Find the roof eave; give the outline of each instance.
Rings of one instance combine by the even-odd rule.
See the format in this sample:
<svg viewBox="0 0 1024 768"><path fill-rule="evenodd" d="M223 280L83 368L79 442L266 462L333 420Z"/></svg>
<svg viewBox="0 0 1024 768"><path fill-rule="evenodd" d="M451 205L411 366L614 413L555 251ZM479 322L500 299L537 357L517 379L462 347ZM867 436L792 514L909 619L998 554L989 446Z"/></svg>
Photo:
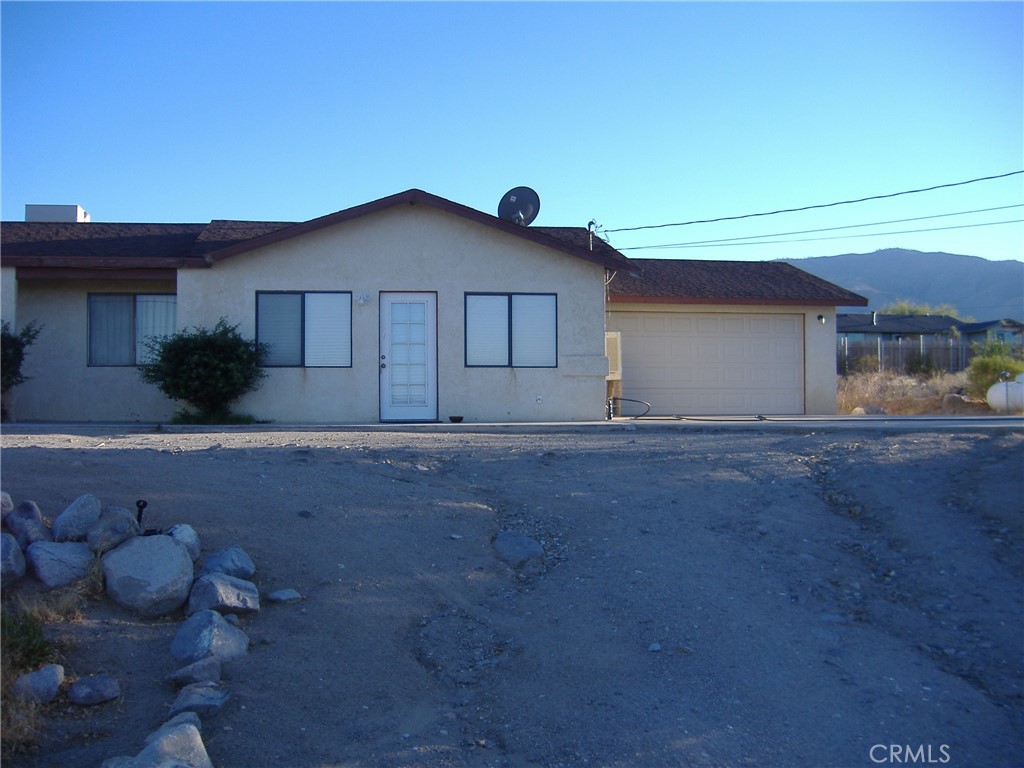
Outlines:
<svg viewBox="0 0 1024 768"><path fill-rule="evenodd" d="M848 301L840 301L833 297L780 298L762 297L696 296L672 296L609 294L608 303L674 304L711 305L722 305L801 306L866 306L869 300L859 297L863 303Z"/></svg>

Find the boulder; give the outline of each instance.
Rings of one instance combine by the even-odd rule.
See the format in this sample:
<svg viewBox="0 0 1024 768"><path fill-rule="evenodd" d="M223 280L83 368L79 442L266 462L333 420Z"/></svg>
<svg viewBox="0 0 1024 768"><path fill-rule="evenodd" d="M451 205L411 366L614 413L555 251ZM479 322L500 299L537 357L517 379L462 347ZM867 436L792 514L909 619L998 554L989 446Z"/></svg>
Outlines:
<svg viewBox="0 0 1024 768"><path fill-rule="evenodd" d="M68 692L68 698L72 703L82 706L90 706L99 704L119 698L121 694L119 683L113 676L106 673L80 678L73 683Z"/></svg>
<svg viewBox="0 0 1024 768"><path fill-rule="evenodd" d="M24 701L32 701L44 704L51 702L57 695L64 680L64 667L58 664L48 664L35 671L20 676L13 682L12 693L15 697Z"/></svg>
<svg viewBox="0 0 1024 768"><path fill-rule="evenodd" d="M528 536L507 531L501 531L497 536L494 542L494 548L499 559L515 568L521 567L531 560L543 559L544 550L540 543Z"/></svg>
<svg viewBox="0 0 1024 768"><path fill-rule="evenodd" d="M149 741L143 750L135 756L133 765L139 768L155 768L159 766L184 765L190 768L213 768L213 764L209 757L199 731L194 724L186 722L176 726L159 728L154 739Z"/></svg>
<svg viewBox="0 0 1024 768"><path fill-rule="evenodd" d="M206 682L211 682L215 683L220 681L222 671L220 661L215 658L210 657L192 663L167 676L165 680L171 683L176 687L181 687L195 683Z"/></svg>
<svg viewBox="0 0 1024 768"><path fill-rule="evenodd" d="M216 611L204 610L194 614L181 625L171 643L171 654L178 661L193 662L208 658L214 658L222 662L246 655L250 640L244 631L232 626Z"/></svg>
<svg viewBox="0 0 1024 768"><path fill-rule="evenodd" d="M181 608L186 603L193 579L193 564L185 547L166 535L136 536L103 555L102 561L107 593L118 604L144 617L153 617L168 614Z"/></svg>
<svg viewBox="0 0 1024 768"><path fill-rule="evenodd" d="M98 554L102 554L116 547L125 541L139 534L139 526L136 515L126 508L120 507L106 507L101 513L98 519L89 528L86 535L86 541L91 551Z"/></svg>
<svg viewBox="0 0 1024 768"><path fill-rule="evenodd" d="M25 501L16 508L7 516L5 523L8 528L15 536L21 549L26 550L33 543L37 541L53 541L53 536L45 521L37 504L32 501Z"/></svg>
<svg viewBox="0 0 1024 768"><path fill-rule="evenodd" d="M206 559L201 572L203 574L217 572L243 579L250 579L255 573L255 565L247 553L239 545L233 545L210 554Z"/></svg>
<svg viewBox="0 0 1024 768"><path fill-rule="evenodd" d="M256 614L260 609L258 589L253 583L215 571L202 576L194 582L188 601L186 613L192 614L202 610L214 610L221 613L242 614Z"/></svg>
<svg viewBox="0 0 1024 768"><path fill-rule="evenodd" d="M84 541L90 527L100 518L101 508L99 500L93 494L83 494L73 501L53 522L53 537L55 541Z"/></svg>
<svg viewBox="0 0 1024 768"><path fill-rule="evenodd" d="M15 537L9 533L3 532L0 536L0 585L4 590L11 586L23 577L26 571L26 562L22 551Z"/></svg>
<svg viewBox="0 0 1024 768"><path fill-rule="evenodd" d="M35 577L47 587L54 588L67 585L87 576L94 561L93 554L84 542L65 542L37 541L29 546L26 553L26 560Z"/></svg>
<svg viewBox="0 0 1024 768"><path fill-rule="evenodd" d="M4 492L0 492L0 522L5 521L8 515L13 511L14 507L12 499L8 492L2 491Z"/></svg>
<svg viewBox="0 0 1024 768"><path fill-rule="evenodd" d="M198 559L200 552L200 543L198 535L194 528L190 525L186 524L178 524L167 529L166 534L172 538L185 546L193 562Z"/></svg>
<svg viewBox="0 0 1024 768"><path fill-rule="evenodd" d="M219 684L211 682L201 682L188 685L182 688L175 700L170 707L170 714L174 716L186 712L193 712L202 719L208 719L218 714L230 698L229 694Z"/></svg>

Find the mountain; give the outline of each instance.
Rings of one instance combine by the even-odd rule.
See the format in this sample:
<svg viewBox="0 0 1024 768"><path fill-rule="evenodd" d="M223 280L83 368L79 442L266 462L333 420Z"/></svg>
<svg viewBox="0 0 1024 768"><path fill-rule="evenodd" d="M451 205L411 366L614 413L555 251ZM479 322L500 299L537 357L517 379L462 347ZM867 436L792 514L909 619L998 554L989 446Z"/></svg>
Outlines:
<svg viewBox="0 0 1024 768"><path fill-rule="evenodd" d="M1008 318L1024 321L1024 263L1017 261L991 261L977 257L938 252L930 253L901 249L886 249L870 253L781 260L863 296L870 301L868 308L853 308L848 311L878 310L883 306L901 300L933 306L950 305L956 309L960 318L984 321Z"/></svg>

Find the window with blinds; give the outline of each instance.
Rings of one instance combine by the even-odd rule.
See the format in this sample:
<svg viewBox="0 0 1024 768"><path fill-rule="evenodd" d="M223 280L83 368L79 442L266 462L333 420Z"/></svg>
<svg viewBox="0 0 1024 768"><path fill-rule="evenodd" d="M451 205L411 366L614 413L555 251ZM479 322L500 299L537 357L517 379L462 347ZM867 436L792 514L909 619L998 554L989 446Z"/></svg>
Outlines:
<svg viewBox="0 0 1024 768"><path fill-rule="evenodd" d="M352 292L257 292L257 342L267 345L267 351L263 358L263 365L269 367L352 367L351 353L352 341L351 320Z"/></svg>
<svg viewBox="0 0 1024 768"><path fill-rule="evenodd" d="M557 296L553 294L465 294L465 363L467 367L557 367Z"/></svg>

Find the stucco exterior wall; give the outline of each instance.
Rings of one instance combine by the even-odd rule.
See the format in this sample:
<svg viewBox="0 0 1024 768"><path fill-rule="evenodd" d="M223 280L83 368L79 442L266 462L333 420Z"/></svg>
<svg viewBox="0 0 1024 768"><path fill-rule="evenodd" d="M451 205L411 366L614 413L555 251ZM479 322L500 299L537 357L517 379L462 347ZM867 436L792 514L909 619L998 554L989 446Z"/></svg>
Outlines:
<svg viewBox="0 0 1024 768"><path fill-rule="evenodd" d="M174 293L174 282L132 281L101 281L31 280L20 282L17 291L17 315L19 326L35 321L41 328L37 341L28 348L23 371L30 380L10 390L10 416L17 421L163 421L172 417L177 407L154 387L142 382L135 367L89 367L87 358L88 350L87 297L89 293Z"/></svg>
<svg viewBox="0 0 1024 768"><path fill-rule="evenodd" d="M17 290L16 269L11 267L1 267L0 272L0 319L9 322L14 330L18 330L16 314L17 310Z"/></svg>
<svg viewBox="0 0 1024 768"><path fill-rule="evenodd" d="M807 415L834 415L837 411L836 397L837 389L835 340L835 307L818 306L724 305L692 304L616 303L608 304L609 320L609 330L615 330L614 312L667 312L700 314L711 313L742 313L802 315L804 332L804 410ZM823 324L819 319L820 315L825 319Z"/></svg>
<svg viewBox="0 0 1024 768"><path fill-rule="evenodd" d="M434 292L437 297L438 418L461 414L467 421L595 420L603 418L607 359L604 355L604 269L598 265L426 206L403 206L376 213L219 261L211 268L178 271L178 327L211 326L223 316L248 338L256 336L256 292L269 290L342 291L368 296L366 303L352 302L352 368L271 368L259 389L238 403L236 410L263 420L310 423L367 423L379 421L379 292ZM513 368L466 368L464 354L464 293L493 292L558 293L558 368L549 369Z"/></svg>

